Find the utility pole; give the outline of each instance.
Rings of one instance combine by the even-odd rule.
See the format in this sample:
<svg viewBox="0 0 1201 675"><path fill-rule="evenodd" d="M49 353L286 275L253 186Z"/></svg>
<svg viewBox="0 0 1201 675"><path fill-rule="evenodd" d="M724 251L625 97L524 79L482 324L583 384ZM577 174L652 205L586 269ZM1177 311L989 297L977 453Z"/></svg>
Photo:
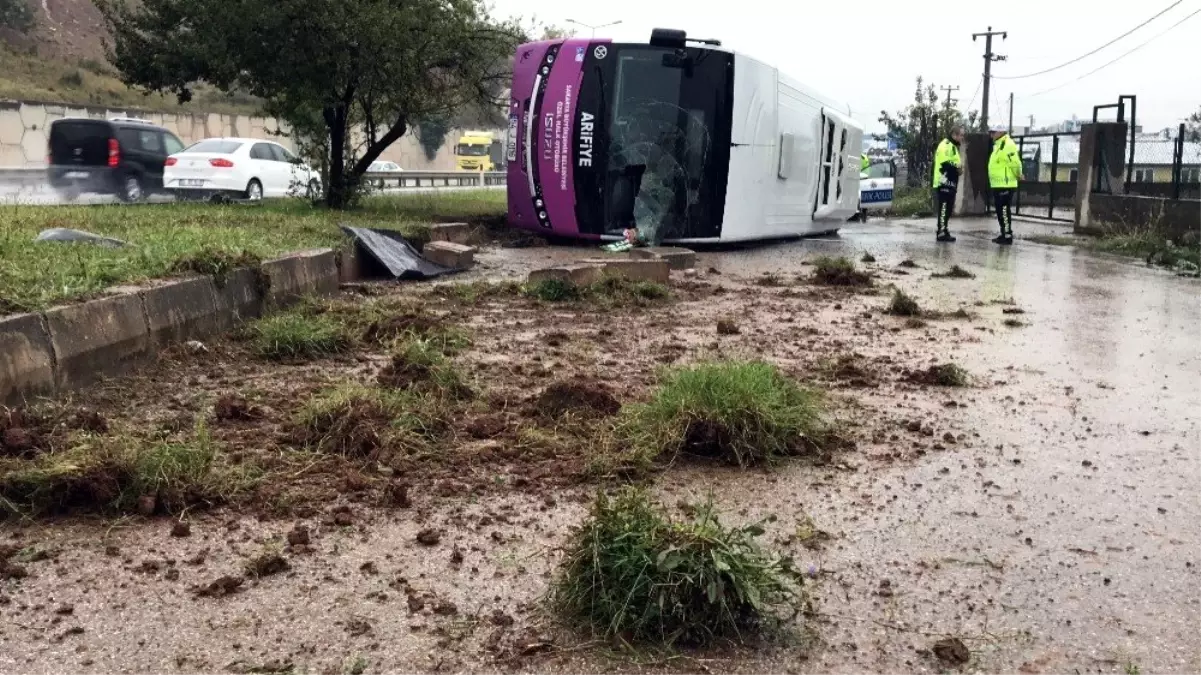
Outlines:
<svg viewBox="0 0 1201 675"><path fill-rule="evenodd" d="M939 88L945 92L945 99L944 103L946 112L949 113L952 106L956 102L951 96L952 93L959 90L960 86L944 86Z"/></svg>
<svg viewBox="0 0 1201 675"><path fill-rule="evenodd" d="M992 40L994 35L1000 35L1003 40L1007 38L1007 31L993 31L990 25L985 33L973 33L972 38L974 42L979 37L984 37L986 41L986 49L984 54L983 95L981 114L981 124L986 130L988 126L989 98L991 71L991 63L995 61L1003 61L1007 57L994 54L992 50Z"/></svg>
<svg viewBox="0 0 1201 675"><path fill-rule="evenodd" d="M1013 128L1013 119L1014 97L1012 91L1009 96L1009 104L1008 127L1008 132L1012 134Z"/></svg>

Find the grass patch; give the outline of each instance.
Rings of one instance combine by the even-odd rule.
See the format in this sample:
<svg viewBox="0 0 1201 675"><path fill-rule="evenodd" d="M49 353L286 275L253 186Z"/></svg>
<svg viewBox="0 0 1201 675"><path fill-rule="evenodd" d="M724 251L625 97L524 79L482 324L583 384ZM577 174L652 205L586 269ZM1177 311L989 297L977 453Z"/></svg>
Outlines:
<svg viewBox="0 0 1201 675"><path fill-rule="evenodd" d="M227 95L212 86L200 85L189 104L180 104L175 96L147 94L123 84L112 67L92 59L84 59L76 63L44 58L0 46L0 98L7 100L24 100L83 105L107 106L121 108L150 109L163 112L218 113L255 115L261 112L261 101L246 95Z"/></svg>
<svg viewBox="0 0 1201 675"><path fill-rule="evenodd" d="M345 351L352 344L345 325L331 314L313 314L300 307L266 317L251 324L248 329L255 353L262 358L277 360L314 359Z"/></svg>
<svg viewBox="0 0 1201 675"><path fill-rule="evenodd" d="M756 278L754 283L758 286L765 287L780 287L786 284L783 279L779 274L773 273L765 273Z"/></svg>
<svg viewBox="0 0 1201 675"><path fill-rule="evenodd" d="M965 279L974 279L976 275L968 271L957 264L955 264L947 271L943 273L933 273L931 276L935 278Z"/></svg>
<svg viewBox="0 0 1201 675"><path fill-rule="evenodd" d="M221 271L235 262L268 259L290 251L318 247L337 247L346 242L338 223L394 229L419 243L429 238L428 223L444 220L472 221L505 213L504 191L489 190L417 195L382 195L365 198L359 208L344 212L329 211L302 200L267 200L257 207L196 203L77 206L5 205L0 215L0 311L34 311L65 301L88 298L116 284L134 284L184 273ZM39 231L54 227L73 228L122 239L128 244L120 248L105 248L84 243L34 242Z"/></svg>
<svg viewBox="0 0 1201 675"><path fill-rule="evenodd" d="M783 612L797 613L803 600L802 579L789 558L769 555L754 540L765 532L760 524L732 528L722 524L712 502L697 508L694 518L681 522L671 520L641 491L627 490L614 497L598 496L585 523L575 530L566 548L567 554L551 592L552 605L571 622L582 625L600 637L668 645L705 645L722 638L742 639L776 625Z"/></svg>
<svg viewBox="0 0 1201 675"><path fill-rule="evenodd" d="M813 261L814 269L812 278L815 283L824 285L860 287L871 286L873 282L870 275L857 269L852 261L845 257L836 257L822 256Z"/></svg>
<svg viewBox="0 0 1201 675"><path fill-rule="evenodd" d="M930 217L935 214L930 189L921 187L917 188L900 187L895 191L893 201L888 211L889 215L898 217L917 218Z"/></svg>
<svg viewBox="0 0 1201 675"><path fill-rule="evenodd" d="M220 463L217 448L204 426L198 426L189 439L173 442L125 436L78 440L66 449L40 454L30 460L0 458L0 512L29 515L75 512L129 513L178 512L193 505L224 503L249 486L251 477L244 471L234 471Z"/></svg>
<svg viewBox="0 0 1201 675"><path fill-rule="evenodd" d="M176 260L172 266L171 273L185 275L211 275L219 286L223 285L229 274L240 268L252 268L257 269L262 262L262 258L247 251L236 253L220 249L205 247L193 254L187 255Z"/></svg>
<svg viewBox="0 0 1201 675"><path fill-rule="evenodd" d="M781 458L801 453L821 444L827 432L822 416L821 396L816 392L802 388L772 365L761 361L744 362L712 362L667 370L649 402L627 406L618 420L618 435L627 443L637 461L645 463L661 458L671 459L681 453L718 458L729 463L744 466L773 462Z"/></svg>
<svg viewBox="0 0 1201 675"><path fill-rule="evenodd" d="M298 412L294 421L293 437L299 443L319 452L372 461L384 461L394 455L425 451L430 440L445 431L446 423L437 407L437 402L409 392L352 383L329 389L310 399Z"/></svg>
<svg viewBox="0 0 1201 675"><path fill-rule="evenodd" d="M914 317L918 317L922 315L922 309L915 299L900 289L894 289L893 295L889 304L884 312L895 316Z"/></svg>
<svg viewBox="0 0 1201 675"><path fill-rule="evenodd" d="M455 400L469 400L475 397L475 392L466 382L465 375L447 358L444 344L434 340L414 338L399 344L389 364L382 369L377 378L378 384L387 388L429 393Z"/></svg>
<svg viewBox="0 0 1201 675"><path fill-rule="evenodd" d="M1031 242L1061 246L1075 246L1094 251L1143 259L1146 263L1193 274L1201 273L1201 241L1194 232L1181 237L1175 237L1167 229L1153 223L1140 227L1131 228L1114 226L1105 228L1096 236L1035 235L1025 238Z"/></svg>
<svg viewBox="0 0 1201 675"><path fill-rule="evenodd" d="M919 384L949 387L964 387L969 385L970 377L966 370L954 363L944 363L910 373L908 377L909 381Z"/></svg>
<svg viewBox="0 0 1201 675"><path fill-rule="evenodd" d="M869 252L865 252L859 261L865 264L869 264L877 262L877 259Z"/></svg>
<svg viewBox="0 0 1201 675"><path fill-rule="evenodd" d="M556 279L547 279L525 285L523 291L527 296L549 303L583 301L606 307L631 306L648 306L671 297L670 289L666 285L655 282L629 280L618 277L607 277L595 283L581 286L568 281Z"/></svg>

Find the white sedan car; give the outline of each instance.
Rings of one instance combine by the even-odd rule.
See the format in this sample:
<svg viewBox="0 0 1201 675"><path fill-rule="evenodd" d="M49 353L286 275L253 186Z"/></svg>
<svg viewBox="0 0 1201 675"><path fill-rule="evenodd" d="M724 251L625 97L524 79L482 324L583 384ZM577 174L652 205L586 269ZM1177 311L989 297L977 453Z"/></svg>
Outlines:
<svg viewBox="0 0 1201 675"><path fill-rule="evenodd" d="M281 145L270 141L244 138L211 138L203 140L168 157L164 165L163 184L165 189L184 199L229 195L250 200L286 196L319 195L321 186L319 174Z"/></svg>

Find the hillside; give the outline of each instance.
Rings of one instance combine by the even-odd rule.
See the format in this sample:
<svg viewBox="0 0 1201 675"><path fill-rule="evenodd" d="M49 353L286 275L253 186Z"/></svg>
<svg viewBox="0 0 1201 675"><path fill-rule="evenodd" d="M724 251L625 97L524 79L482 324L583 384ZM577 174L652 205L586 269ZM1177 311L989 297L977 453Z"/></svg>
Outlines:
<svg viewBox="0 0 1201 675"><path fill-rule="evenodd" d="M255 114L258 108L256 100L248 96L227 96L211 88L199 87L192 103L181 107L172 96L146 95L123 84L104 57L105 28L102 17L91 0L26 0L35 18L35 26L26 34L0 28L0 99L143 108L164 111L195 111Z"/></svg>

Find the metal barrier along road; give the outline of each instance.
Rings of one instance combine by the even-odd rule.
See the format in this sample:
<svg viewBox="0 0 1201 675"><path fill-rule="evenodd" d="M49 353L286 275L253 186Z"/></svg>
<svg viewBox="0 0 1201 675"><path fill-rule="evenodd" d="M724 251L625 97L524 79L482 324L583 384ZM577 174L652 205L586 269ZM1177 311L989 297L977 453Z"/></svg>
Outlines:
<svg viewBox="0 0 1201 675"><path fill-rule="evenodd" d="M1074 217L1078 175L1079 171L1079 132L1014 135L1013 140L1018 146L1023 168L1022 175L1013 205L1013 215L1072 223Z"/></svg>
<svg viewBox="0 0 1201 675"><path fill-rule="evenodd" d="M453 171L400 171L398 172L378 172L366 174L364 178L373 186L380 189L390 189L452 187L477 187L502 186L506 184L506 172L501 171L485 172Z"/></svg>
<svg viewBox="0 0 1201 675"><path fill-rule="evenodd" d="M365 174L364 179L370 184L383 189L390 189L452 187L475 187L502 186L506 184L506 171L485 172L453 171L400 171L398 172L381 172ZM0 167L0 183L15 184L38 184L46 179L46 169L42 167L27 168L17 167Z"/></svg>

